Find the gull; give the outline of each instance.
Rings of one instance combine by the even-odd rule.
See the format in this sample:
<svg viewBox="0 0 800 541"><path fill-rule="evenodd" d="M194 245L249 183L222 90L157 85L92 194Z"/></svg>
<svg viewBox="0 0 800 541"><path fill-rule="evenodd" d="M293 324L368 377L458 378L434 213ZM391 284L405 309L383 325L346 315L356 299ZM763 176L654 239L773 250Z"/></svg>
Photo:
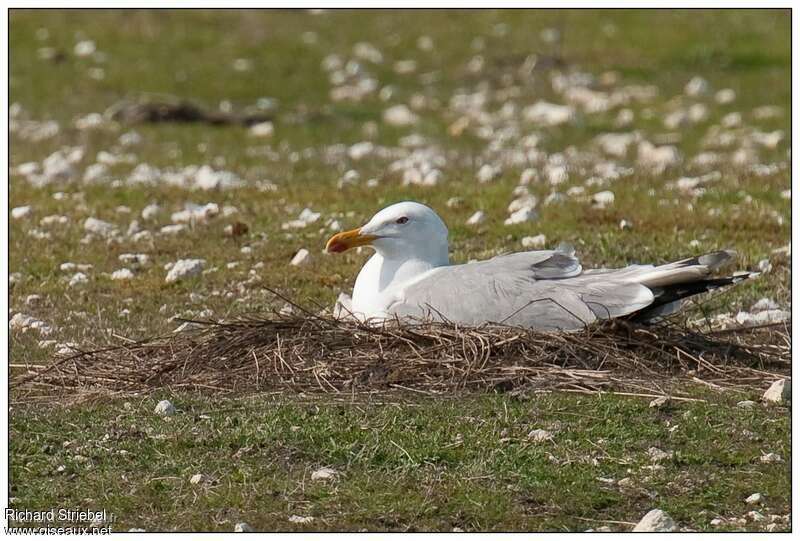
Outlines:
<svg viewBox="0 0 800 541"><path fill-rule="evenodd" d="M735 252L724 250L661 265L632 265L617 269L584 269L570 247L504 254L488 260L456 265L449 264L448 229L436 212L421 203L408 201L394 204L378 212L362 227L336 234L327 241L326 250L330 253L340 253L357 246L368 246L376 250L356 277L352 298L351 314L361 320L374 321L401 318L429 319L472 326L493 323L543 330L578 330L596 321L627 316L643 321L649 321L677 311L683 298L738 282L752 275L748 273L713 279L710 273L734 258Z"/></svg>

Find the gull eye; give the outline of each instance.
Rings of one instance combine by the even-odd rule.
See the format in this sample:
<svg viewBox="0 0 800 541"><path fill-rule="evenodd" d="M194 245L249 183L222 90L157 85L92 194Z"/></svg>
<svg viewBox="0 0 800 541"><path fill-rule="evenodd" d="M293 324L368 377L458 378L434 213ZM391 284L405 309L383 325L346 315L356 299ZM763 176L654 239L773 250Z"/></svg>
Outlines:
<svg viewBox="0 0 800 541"><path fill-rule="evenodd" d="M406 223L410 220L406 217L405 216L398 218L396 221L397 224L401 224L401 225Z"/></svg>

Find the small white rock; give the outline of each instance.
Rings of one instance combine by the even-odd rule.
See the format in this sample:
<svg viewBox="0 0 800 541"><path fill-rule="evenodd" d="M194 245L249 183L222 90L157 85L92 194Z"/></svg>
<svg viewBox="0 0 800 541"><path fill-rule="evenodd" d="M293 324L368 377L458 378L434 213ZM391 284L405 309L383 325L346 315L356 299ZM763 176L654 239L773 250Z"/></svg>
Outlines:
<svg viewBox="0 0 800 541"><path fill-rule="evenodd" d="M613 204L615 200L615 194L611 191L607 190L596 193L592 196L592 201L594 206L598 208L605 208Z"/></svg>
<svg viewBox="0 0 800 541"><path fill-rule="evenodd" d="M249 130L250 135L256 137L269 137L273 136L274 132L274 127L272 122L266 121L252 125Z"/></svg>
<svg viewBox="0 0 800 541"><path fill-rule="evenodd" d="M653 509L646 514L633 529L633 532L669 532L676 531L677 528L673 520L663 511L659 509Z"/></svg>
<svg viewBox="0 0 800 541"><path fill-rule="evenodd" d="M686 95L694 97L705 95L709 93L711 89L710 85L707 80L699 76L695 76L686 85L684 90Z"/></svg>
<svg viewBox="0 0 800 541"><path fill-rule="evenodd" d="M311 481L320 480L328 480L334 478L338 473L337 471L331 468L323 467L311 473Z"/></svg>
<svg viewBox="0 0 800 541"><path fill-rule="evenodd" d="M306 516L293 515L288 518L289 522L300 524L306 524L310 523L314 521L314 517Z"/></svg>
<svg viewBox="0 0 800 541"><path fill-rule="evenodd" d="M553 436L551 432L541 429L534 429L528 433L528 439L536 443L546 442L544 441L552 440Z"/></svg>
<svg viewBox="0 0 800 541"><path fill-rule="evenodd" d="M69 279L68 284L69 287L74 287L83 284L88 283L88 276L82 272L77 272Z"/></svg>
<svg viewBox="0 0 800 541"><path fill-rule="evenodd" d="M540 235L523 237L521 241L523 247L530 249L540 249L545 247L547 240L545 234L538 234Z"/></svg>
<svg viewBox="0 0 800 541"><path fill-rule="evenodd" d="M529 207L525 207L513 213L504 221L504 225L513 225L520 224L536 220L539 217L535 209Z"/></svg>
<svg viewBox="0 0 800 541"><path fill-rule="evenodd" d="M205 260L201 259L183 259L175 262L170 269L166 277L166 283L173 283L183 279L200 275L205 265Z"/></svg>
<svg viewBox="0 0 800 541"><path fill-rule="evenodd" d="M479 210L474 213L466 222L467 225L479 225L485 222L486 217L484 212Z"/></svg>
<svg viewBox="0 0 800 541"><path fill-rule="evenodd" d="M114 271L111 275L111 279L114 280L121 281L130 280L134 278L133 272L130 269L124 268Z"/></svg>
<svg viewBox="0 0 800 541"><path fill-rule="evenodd" d="M19 206L21 207L16 207L11 210L11 215L12 219L21 219L30 215L32 208L31 206Z"/></svg>
<svg viewBox="0 0 800 541"><path fill-rule="evenodd" d="M763 502L764 498L762 494L760 493L753 493L745 499L745 502L749 504L758 504Z"/></svg>
<svg viewBox="0 0 800 541"><path fill-rule="evenodd" d="M244 522L238 522L240 523L236 523L234 528L234 532L239 533L254 532L254 530L248 523Z"/></svg>
<svg viewBox="0 0 800 541"><path fill-rule="evenodd" d="M157 204L153 203L144 207L142 211L141 210L141 215L142 219L146 220L150 220L154 218L161 212L161 207Z"/></svg>
<svg viewBox="0 0 800 541"><path fill-rule="evenodd" d="M766 464L777 463L783 463L783 459L779 454L775 453L766 453L761 456L760 459L761 462Z"/></svg>
<svg viewBox="0 0 800 541"><path fill-rule="evenodd" d="M775 381L763 395L763 399L768 402L777 403L783 403L791 400L791 380L781 379L782 380Z"/></svg>
<svg viewBox="0 0 800 541"><path fill-rule="evenodd" d="M161 416L172 416L176 414L176 409L173 405L169 400L162 400L155 406L154 413Z"/></svg>
<svg viewBox="0 0 800 541"><path fill-rule="evenodd" d="M84 223L84 228L87 232L104 237L110 237L116 233L116 227L112 224L89 216Z"/></svg>
<svg viewBox="0 0 800 541"><path fill-rule="evenodd" d="M293 257L290 264L294 266L299 266L307 264L311 261L311 255L309 251L305 248L301 248Z"/></svg>
<svg viewBox="0 0 800 541"><path fill-rule="evenodd" d="M194 485L202 484L206 479L206 476L200 473L193 475L190 479L190 483Z"/></svg>
<svg viewBox="0 0 800 541"><path fill-rule="evenodd" d="M417 123L418 119L417 115L412 112L406 105L402 104L390 107L383 112L383 118L384 122L390 125L398 127L410 126Z"/></svg>

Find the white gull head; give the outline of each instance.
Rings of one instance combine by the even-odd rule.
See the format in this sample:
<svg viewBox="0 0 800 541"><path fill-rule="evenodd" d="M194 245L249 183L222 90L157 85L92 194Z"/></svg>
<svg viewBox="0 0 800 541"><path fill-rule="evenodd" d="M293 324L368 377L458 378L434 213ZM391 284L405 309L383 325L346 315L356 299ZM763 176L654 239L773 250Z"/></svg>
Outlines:
<svg viewBox="0 0 800 541"><path fill-rule="evenodd" d="M402 202L390 206L378 212L363 227L335 235L327 243L327 251L337 253L359 246L371 246L376 252L364 266L357 277L353 292L353 312L362 317L386 317L385 309L392 303L400 287L432 270L449 264L447 227L441 219L431 208L417 202Z"/></svg>

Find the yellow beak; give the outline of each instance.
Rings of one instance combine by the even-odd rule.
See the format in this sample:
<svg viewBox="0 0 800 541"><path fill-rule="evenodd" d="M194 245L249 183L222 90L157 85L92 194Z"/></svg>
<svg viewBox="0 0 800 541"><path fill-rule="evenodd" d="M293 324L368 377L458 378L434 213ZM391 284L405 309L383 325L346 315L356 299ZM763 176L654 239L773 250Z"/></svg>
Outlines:
<svg viewBox="0 0 800 541"><path fill-rule="evenodd" d="M330 253L340 253L352 248L365 245L368 245L378 237L374 235L361 235L361 228L339 233L330 238L326 245L326 251Z"/></svg>

